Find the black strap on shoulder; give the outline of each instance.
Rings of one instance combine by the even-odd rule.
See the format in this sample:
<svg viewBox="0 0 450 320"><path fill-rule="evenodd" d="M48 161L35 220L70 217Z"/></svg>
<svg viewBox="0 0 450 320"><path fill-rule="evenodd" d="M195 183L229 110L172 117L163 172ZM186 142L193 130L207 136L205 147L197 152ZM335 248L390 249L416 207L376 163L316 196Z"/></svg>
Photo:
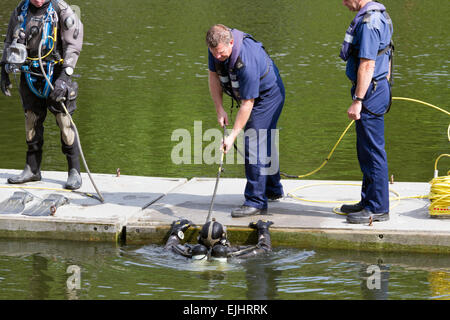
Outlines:
<svg viewBox="0 0 450 320"><path fill-rule="evenodd" d="M261 46L264 51L267 55L267 67L266 71L263 76L260 77L260 80L264 79L268 74L270 70L270 64L269 59L271 59L269 54L262 43L261 44ZM244 37L244 41L247 38L253 40L255 42L256 42L260 43L260 42L255 39L251 36L247 34ZM239 60L241 58L238 58L238 62Z"/></svg>

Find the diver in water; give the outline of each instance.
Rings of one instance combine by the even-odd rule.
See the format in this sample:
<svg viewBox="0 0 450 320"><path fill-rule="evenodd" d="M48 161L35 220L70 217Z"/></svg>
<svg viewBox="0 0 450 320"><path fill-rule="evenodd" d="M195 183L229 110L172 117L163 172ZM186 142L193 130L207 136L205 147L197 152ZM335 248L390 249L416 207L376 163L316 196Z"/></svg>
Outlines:
<svg viewBox="0 0 450 320"><path fill-rule="evenodd" d="M11 81L9 75L21 73L20 78L19 92L21 97L25 119L27 151L26 156L26 166L21 174L7 178L9 184L18 184L41 180L41 167L44 139L44 123L48 110L55 116L57 124L60 128L62 151L66 157L68 165L68 178L64 188L75 190L80 188L82 184L79 159L80 151L76 142L77 138L68 116L62 107L61 101L64 101L70 116L75 112L78 89L78 85L72 78L80 53L83 42L83 25L77 15L69 5L63 0L22 0L12 13L6 35L1 63L1 82L0 89L6 96L10 96Z"/></svg>
<svg viewBox="0 0 450 320"><path fill-rule="evenodd" d="M232 246L228 240L226 227L213 219L203 225L198 237L198 244L193 245L186 243L182 245L180 241L184 239L184 233L193 223L186 219L182 219L173 222L168 240L166 241L165 249L170 250L175 253L194 260L201 260L209 257L213 260L219 260L224 261L230 257L247 258L272 251L269 228L273 223L272 221L262 220L250 223L249 227L257 230L258 241L256 245L236 246Z"/></svg>

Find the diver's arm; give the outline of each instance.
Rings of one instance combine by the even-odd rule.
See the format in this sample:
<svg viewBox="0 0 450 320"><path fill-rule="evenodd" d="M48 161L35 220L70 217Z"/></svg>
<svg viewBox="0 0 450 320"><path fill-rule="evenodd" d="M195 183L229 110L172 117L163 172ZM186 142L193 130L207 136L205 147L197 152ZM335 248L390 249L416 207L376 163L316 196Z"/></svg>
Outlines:
<svg viewBox="0 0 450 320"><path fill-rule="evenodd" d="M180 240L179 240L178 236L174 235L170 235L164 247L165 250L169 250L170 249L174 246L176 246L180 244Z"/></svg>
<svg viewBox="0 0 450 320"><path fill-rule="evenodd" d="M6 63L6 51L7 49L11 44L13 40L13 34L15 29L18 22L17 9L15 9L12 13L10 17L10 19L7 30L6 36L4 42L4 47L1 62L2 64Z"/></svg>
<svg viewBox="0 0 450 320"><path fill-rule="evenodd" d="M249 245L247 246L238 246L232 247L228 249L228 256L231 257L235 257L241 259L243 259L260 255L271 251L257 245Z"/></svg>
<svg viewBox="0 0 450 320"><path fill-rule="evenodd" d="M192 258L192 250L191 246L187 245L183 245L180 243L180 239L175 235L170 235L164 247L165 250L169 250L173 252L174 253L181 255L188 258Z"/></svg>
<svg viewBox="0 0 450 320"><path fill-rule="evenodd" d="M274 223L271 221L264 220L260 220L257 222L250 222L249 227L257 230L257 234L258 240L257 244L253 246L247 246L231 247L229 250L229 256L232 256L240 258L245 258L252 257L266 253L270 252L272 250L270 233L268 228Z"/></svg>
<svg viewBox="0 0 450 320"><path fill-rule="evenodd" d="M63 49L63 68L69 67L74 69L77 63L82 48L84 32L83 25L81 21L77 15L72 9L66 2L61 0L58 4L60 8L59 17L59 30L61 37Z"/></svg>
<svg viewBox="0 0 450 320"><path fill-rule="evenodd" d="M170 232L169 237L164 247L165 250L170 250L175 253L182 255L189 258L192 257L192 247L188 244L182 245L180 240L184 239L184 232L189 228L192 223L186 219L182 219L171 222L172 224Z"/></svg>

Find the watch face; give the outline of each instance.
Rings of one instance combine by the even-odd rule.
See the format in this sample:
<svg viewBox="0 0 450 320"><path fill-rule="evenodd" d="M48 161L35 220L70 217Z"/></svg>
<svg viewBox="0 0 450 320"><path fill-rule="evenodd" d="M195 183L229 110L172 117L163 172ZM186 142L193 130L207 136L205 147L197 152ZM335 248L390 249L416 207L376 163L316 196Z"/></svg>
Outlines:
<svg viewBox="0 0 450 320"><path fill-rule="evenodd" d="M70 76L73 74L73 68L69 67L68 67L66 68L65 69L65 73Z"/></svg>

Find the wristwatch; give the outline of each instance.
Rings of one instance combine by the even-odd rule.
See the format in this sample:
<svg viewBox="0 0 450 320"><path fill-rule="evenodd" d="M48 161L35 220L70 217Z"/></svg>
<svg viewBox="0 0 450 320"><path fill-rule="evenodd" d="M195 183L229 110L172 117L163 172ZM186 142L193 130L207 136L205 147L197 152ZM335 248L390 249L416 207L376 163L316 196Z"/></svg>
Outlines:
<svg viewBox="0 0 450 320"><path fill-rule="evenodd" d="M72 67L66 67L64 70L67 75L70 76L72 75L74 71Z"/></svg>
<svg viewBox="0 0 450 320"><path fill-rule="evenodd" d="M355 93L352 98L353 101L357 100L355 101L361 101L361 103L364 99L357 96L356 95Z"/></svg>

